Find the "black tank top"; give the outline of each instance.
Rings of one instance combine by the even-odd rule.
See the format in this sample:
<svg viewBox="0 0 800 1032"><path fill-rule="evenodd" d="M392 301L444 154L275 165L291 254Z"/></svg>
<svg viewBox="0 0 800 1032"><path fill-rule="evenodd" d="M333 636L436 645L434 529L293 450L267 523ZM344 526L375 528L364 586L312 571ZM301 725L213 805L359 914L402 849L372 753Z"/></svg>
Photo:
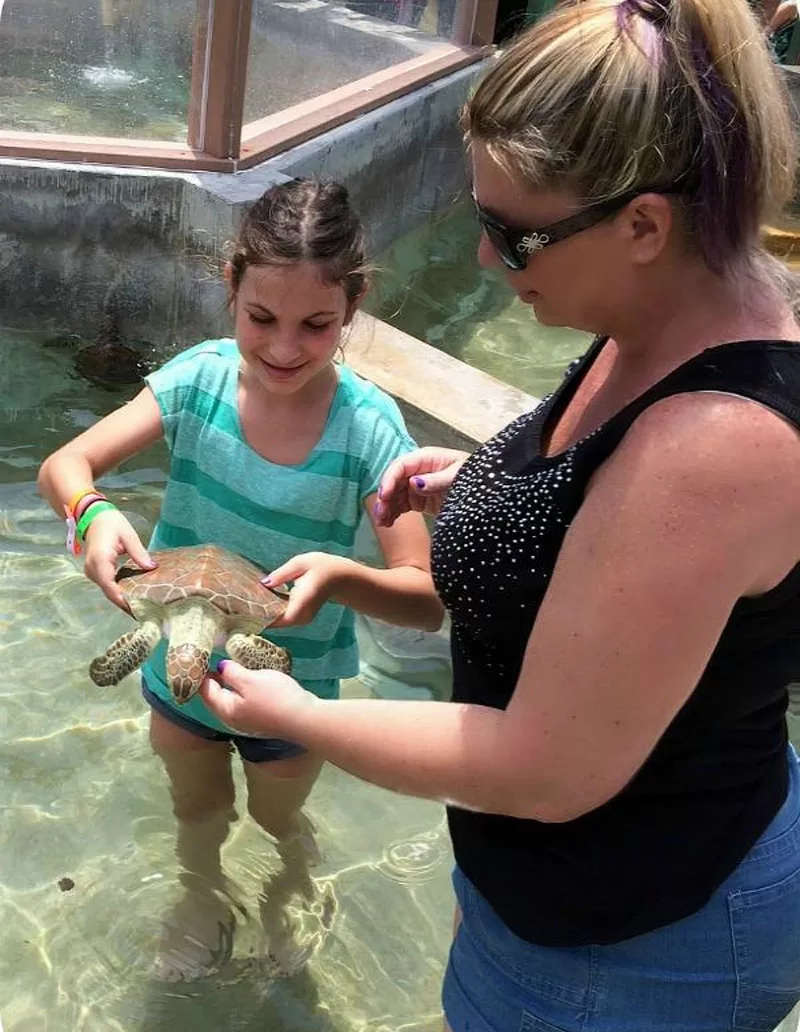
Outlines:
<svg viewBox="0 0 800 1032"><path fill-rule="evenodd" d="M456 860L469 879L517 936L543 945L571 946L617 942L678 920L700 909L767 827L787 795L787 684L800 677L800 564L773 591L737 603L698 685L635 777L620 794L593 811L567 823L547 823L447 808ZM557 392L478 449L458 473L436 525L433 542L433 572L438 591L451 614L455 701L505 708L515 688L527 643L567 529L580 507L589 478L612 453L636 418L652 403L672 395L701 391L723 392L759 401L800 428L800 344L750 340L713 347L685 363L584 439L551 459L540 455L543 433L563 412L605 341L599 340L570 369Z"/></svg>

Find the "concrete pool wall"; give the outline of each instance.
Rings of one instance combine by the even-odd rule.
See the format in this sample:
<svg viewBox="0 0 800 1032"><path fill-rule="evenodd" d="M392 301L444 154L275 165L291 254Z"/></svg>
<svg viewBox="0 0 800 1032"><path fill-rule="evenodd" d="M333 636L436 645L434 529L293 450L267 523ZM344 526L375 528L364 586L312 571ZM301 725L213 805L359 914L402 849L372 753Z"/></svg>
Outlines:
<svg viewBox="0 0 800 1032"><path fill-rule="evenodd" d="M225 326L224 293L218 278L223 245L230 238L242 207L257 198L268 186L286 177L314 175L345 181L370 233L373 254L384 250L393 240L452 203L464 186L464 159L456 116L480 67L472 65L246 171L234 174L174 172L11 159L0 159L0 322L27 328L43 327L92 335L105 308L115 312L124 335L161 342L166 332L170 340L186 343L219 331Z"/></svg>

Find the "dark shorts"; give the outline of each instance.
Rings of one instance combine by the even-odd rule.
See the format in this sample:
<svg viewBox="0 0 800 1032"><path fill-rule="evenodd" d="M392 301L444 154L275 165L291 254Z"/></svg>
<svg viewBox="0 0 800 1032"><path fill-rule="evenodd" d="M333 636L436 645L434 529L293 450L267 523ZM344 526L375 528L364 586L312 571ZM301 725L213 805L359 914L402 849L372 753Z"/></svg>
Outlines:
<svg viewBox="0 0 800 1032"><path fill-rule="evenodd" d="M261 738L225 732L205 725L180 713L150 690L142 679L142 693L145 700L153 710L170 723L202 738L211 741L231 743L239 753L243 760L253 763L260 763L291 758L305 754L307 750L302 746L279 738Z"/></svg>

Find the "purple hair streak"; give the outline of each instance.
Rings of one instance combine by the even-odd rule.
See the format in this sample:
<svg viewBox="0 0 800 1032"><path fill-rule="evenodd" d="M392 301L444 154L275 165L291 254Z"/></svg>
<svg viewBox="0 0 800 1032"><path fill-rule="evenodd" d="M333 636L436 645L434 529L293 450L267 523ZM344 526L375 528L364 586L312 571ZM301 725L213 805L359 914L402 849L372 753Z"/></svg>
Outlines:
<svg viewBox="0 0 800 1032"><path fill-rule="evenodd" d="M687 188L686 196L691 205L690 223L703 256L710 268L721 274L734 254L739 253L757 227L744 224L742 215L751 209L746 196L748 184L754 177L747 122L734 94L717 70L700 25L694 24L688 27L688 46L684 60L690 64L694 82L685 85L696 92L697 138L690 166L680 178ZM670 0L621 0L617 8L617 18L620 30L630 33L630 20L635 17L649 23L657 37L647 56L665 53L663 46L666 41L677 61L677 51L684 46L672 32Z"/></svg>
<svg viewBox="0 0 800 1032"><path fill-rule="evenodd" d="M698 107L701 131L698 149L695 156L697 189L694 202L697 209L693 219L705 259L712 269L721 273L730 258L741 250L748 238L758 227L742 224L742 213L751 209L746 197L748 185L754 179L748 129L745 116L730 88L720 77L703 38L695 28L691 42L691 54L702 97Z"/></svg>
<svg viewBox="0 0 800 1032"><path fill-rule="evenodd" d="M621 0L617 8L617 16L620 27L623 28L628 19L633 16L639 16L659 28L665 26L669 17L669 0Z"/></svg>

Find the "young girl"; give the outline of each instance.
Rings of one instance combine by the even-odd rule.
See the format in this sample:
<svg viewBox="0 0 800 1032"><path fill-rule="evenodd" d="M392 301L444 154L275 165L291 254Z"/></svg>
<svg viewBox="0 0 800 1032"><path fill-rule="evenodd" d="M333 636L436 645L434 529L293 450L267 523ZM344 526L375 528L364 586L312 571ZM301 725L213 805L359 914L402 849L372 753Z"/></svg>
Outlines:
<svg viewBox="0 0 800 1032"><path fill-rule="evenodd" d="M114 580L118 557L127 554L142 568L154 565L130 523L114 506L99 500L95 479L164 436L171 452L170 473L151 549L217 542L268 570L289 569L294 585L286 615L268 636L291 652L295 676L316 697L336 699L340 680L358 672L352 608L400 624L436 629L443 615L429 573L429 540L421 514L411 513L389 530L373 523L387 568L373 570L352 560L356 530L364 511L372 516L380 476L388 463L413 445L394 401L333 360L366 288L363 232L341 185L295 181L269 189L244 218L227 271L236 338L208 341L186 350L146 379L147 386L131 401L49 457L40 470L39 487L60 516L67 510L83 524L86 573L116 605L126 608ZM322 760L291 741L235 735L196 696L179 707L166 684L163 642L143 668L142 691L151 708L151 741L168 774L178 827L177 847L185 893L167 923L157 966L162 977L176 980L206 974L229 955L234 916L225 898L220 850L235 815L231 755L234 746L243 759L250 815L275 839L284 862L296 871L298 885L307 884L305 866L316 853L309 823L300 811L319 773ZM276 913L262 894L262 921L275 925Z"/></svg>

